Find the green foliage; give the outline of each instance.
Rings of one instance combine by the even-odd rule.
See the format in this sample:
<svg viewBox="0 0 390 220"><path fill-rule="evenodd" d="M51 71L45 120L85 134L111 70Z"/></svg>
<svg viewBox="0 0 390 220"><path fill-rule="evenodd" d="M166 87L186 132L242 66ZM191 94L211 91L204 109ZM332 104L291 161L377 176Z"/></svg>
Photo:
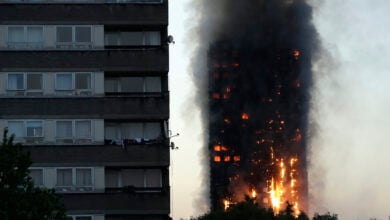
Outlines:
<svg viewBox="0 0 390 220"><path fill-rule="evenodd" d="M328 211L328 213L321 215L320 215L317 213L314 215L313 220L337 220L338 218L339 217L335 214L333 214L331 215Z"/></svg>
<svg viewBox="0 0 390 220"><path fill-rule="evenodd" d="M13 144L14 136L7 137L8 131L4 129L2 141L0 148L0 219L5 220L17 220L21 219L30 220L66 220L65 210L59 198L52 189L43 189L34 187L32 180L28 175L29 171L28 169L32 163L29 153L22 152L20 144Z"/></svg>

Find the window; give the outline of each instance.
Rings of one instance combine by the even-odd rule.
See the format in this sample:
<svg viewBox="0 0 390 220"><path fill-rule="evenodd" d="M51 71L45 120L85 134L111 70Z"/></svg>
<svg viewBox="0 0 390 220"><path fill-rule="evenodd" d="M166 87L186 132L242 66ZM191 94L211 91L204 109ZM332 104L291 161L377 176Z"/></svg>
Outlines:
<svg viewBox="0 0 390 220"><path fill-rule="evenodd" d="M35 186L40 186L40 187L44 186L43 179L43 169L40 169L32 168L30 169L29 170L29 175L34 183Z"/></svg>
<svg viewBox="0 0 390 220"><path fill-rule="evenodd" d="M156 122L150 122L146 123L107 123L105 126L105 140L112 140L118 143L122 143L122 139L133 139L136 143L140 143L143 141L148 141L158 139L161 135L161 127L160 123Z"/></svg>
<svg viewBox="0 0 390 220"><path fill-rule="evenodd" d="M105 35L105 45L108 46L157 46L161 45L161 35L159 31L141 31L137 32L131 31L108 31Z"/></svg>
<svg viewBox="0 0 390 220"><path fill-rule="evenodd" d="M108 77L105 81L105 92L110 93L160 93L161 91L161 77L115 77L117 78L112 77L112 78Z"/></svg>
<svg viewBox="0 0 390 220"><path fill-rule="evenodd" d="M19 96L39 96L43 95L43 89L42 74L34 73L10 73L8 74L7 85L7 91L8 95Z"/></svg>
<svg viewBox="0 0 390 220"><path fill-rule="evenodd" d="M67 216L67 219L70 220L93 220L93 217L88 215L73 215L71 216Z"/></svg>
<svg viewBox="0 0 390 220"><path fill-rule="evenodd" d="M27 121L26 124L26 136L29 137L42 137L43 135L43 125L42 121Z"/></svg>
<svg viewBox="0 0 390 220"><path fill-rule="evenodd" d="M133 186L139 188L162 188L162 174L160 169L123 169L119 170L111 169L107 169L105 177L105 183L108 188L124 187L129 186Z"/></svg>
<svg viewBox="0 0 390 220"><path fill-rule="evenodd" d="M33 120L28 120L26 121L8 121L8 125L9 133L15 135L16 140L23 138L27 141L25 142L28 143L31 141L35 143L37 141L41 142L44 135L43 126L43 121Z"/></svg>
<svg viewBox="0 0 390 220"><path fill-rule="evenodd" d="M78 96L81 95L91 95L92 93L92 88L91 84L92 84L91 74L89 73L59 73L57 74L56 75L56 94L59 95L73 96L74 95Z"/></svg>
<svg viewBox="0 0 390 220"><path fill-rule="evenodd" d="M10 134L14 134L15 136L15 138L20 138L24 137L25 132L24 129L24 122L22 121L9 121L8 124L8 129Z"/></svg>
<svg viewBox="0 0 390 220"><path fill-rule="evenodd" d="M41 26L9 26L8 29L8 47L10 48L21 49L32 49L41 48L43 45L43 27Z"/></svg>
<svg viewBox="0 0 390 220"><path fill-rule="evenodd" d="M93 189L93 185L92 168L58 168L57 171L57 175L56 190L60 192L71 192L77 191L75 192L92 191Z"/></svg>
<svg viewBox="0 0 390 220"><path fill-rule="evenodd" d="M56 142L60 144L88 144L92 142L92 125L91 120L80 120L72 121L68 120L66 121L57 121L56 124Z"/></svg>
<svg viewBox="0 0 390 220"><path fill-rule="evenodd" d="M80 49L87 49L92 47L92 37L91 26L57 26L56 31L56 36L57 48L62 49L67 49L71 48Z"/></svg>

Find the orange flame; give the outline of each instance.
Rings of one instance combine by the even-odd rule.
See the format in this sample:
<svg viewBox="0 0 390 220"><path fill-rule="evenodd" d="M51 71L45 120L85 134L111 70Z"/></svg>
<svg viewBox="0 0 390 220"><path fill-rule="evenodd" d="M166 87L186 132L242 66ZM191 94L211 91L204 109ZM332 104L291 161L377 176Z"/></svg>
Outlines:
<svg viewBox="0 0 390 220"><path fill-rule="evenodd" d="M300 55L300 51L298 50L294 50L293 53L294 58L297 60L298 59Z"/></svg>
<svg viewBox="0 0 390 220"><path fill-rule="evenodd" d="M214 147L214 151L219 152L217 151L221 151L221 146L219 145L215 145Z"/></svg>
<svg viewBox="0 0 390 220"><path fill-rule="evenodd" d="M242 113L242 117L241 115L242 120L248 120L249 118L249 114L245 113Z"/></svg>
<svg viewBox="0 0 390 220"><path fill-rule="evenodd" d="M221 157L217 155L215 156L214 157L214 161L217 162L221 162Z"/></svg>

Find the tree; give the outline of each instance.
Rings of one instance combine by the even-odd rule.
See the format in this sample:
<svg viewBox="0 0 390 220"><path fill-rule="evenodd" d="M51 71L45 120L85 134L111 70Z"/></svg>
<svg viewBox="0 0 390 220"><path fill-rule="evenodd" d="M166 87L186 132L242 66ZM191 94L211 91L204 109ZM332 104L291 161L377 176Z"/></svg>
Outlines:
<svg viewBox="0 0 390 220"><path fill-rule="evenodd" d="M328 211L328 213L321 215L317 214L319 213L314 214L313 220L337 220L338 218L339 217L335 214L333 214L331 215Z"/></svg>
<svg viewBox="0 0 390 220"><path fill-rule="evenodd" d="M35 187L31 178L28 176L30 167L32 163L30 156L30 154L21 150L21 145L13 143L14 137L12 134L9 138L7 129L4 129L2 141L0 148L0 219L5 220L17 220L21 219L34 220L66 220L65 210L58 195L56 195L53 189L46 189Z"/></svg>

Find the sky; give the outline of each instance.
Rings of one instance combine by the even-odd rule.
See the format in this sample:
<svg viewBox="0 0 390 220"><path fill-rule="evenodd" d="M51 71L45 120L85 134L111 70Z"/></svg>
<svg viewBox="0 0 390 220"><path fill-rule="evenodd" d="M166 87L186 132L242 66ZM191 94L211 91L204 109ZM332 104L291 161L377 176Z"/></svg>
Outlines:
<svg viewBox="0 0 390 220"><path fill-rule="evenodd" d="M312 0L314 11L314 23L320 36L325 51L315 62L314 71L314 83L312 91L310 157L309 175L311 212L323 212L328 211L336 213L343 219L368 219L374 217L378 219L387 219L390 214L390 162L390 148L388 143L390 131L390 73L390 27L390 0ZM196 90L191 79L190 59L194 45L203 42L196 42L190 37L189 32L196 22L195 13L189 4L192 0L170 0L169 34L174 37L176 43L170 46L170 74L171 114L170 127L173 134L179 133L180 135L171 139L179 149L171 152L172 217L177 219L201 215L207 208L204 177L201 167L202 159L201 154L203 135L199 108L191 101Z"/></svg>

